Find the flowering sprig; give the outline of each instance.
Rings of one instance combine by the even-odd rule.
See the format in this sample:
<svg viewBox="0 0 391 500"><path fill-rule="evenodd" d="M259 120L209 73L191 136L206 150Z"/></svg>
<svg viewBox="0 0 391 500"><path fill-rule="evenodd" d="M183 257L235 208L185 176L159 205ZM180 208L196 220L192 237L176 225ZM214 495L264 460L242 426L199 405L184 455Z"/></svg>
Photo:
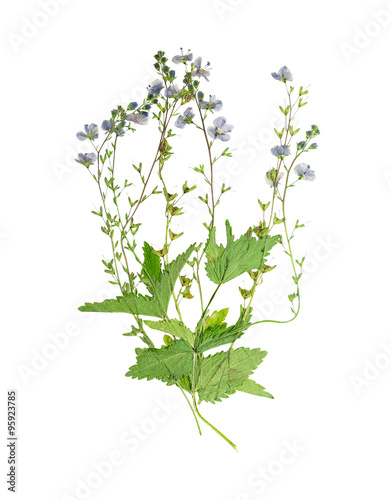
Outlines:
<svg viewBox="0 0 391 500"><path fill-rule="evenodd" d="M84 131L77 134L78 139L90 141L91 153L80 153L76 161L85 166L97 186L101 201L98 209L92 212L101 220L101 229L110 241L111 257L102 261L112 284L119 286L120 296L97 303L87 303L79 309L83 311L129 313L134 323L124 335L138 338L146 347L136 349L136 360L125 375L132 378L157 379L179 388L189 405L201 434L200 421L204 422L235 448L234 443L200 414L199 401L216 403L239 391L269 398L273 397L250 377L266 355L264 351L242 347L234 348L235 343L251 326L265 322L286 323L296 318L300 309L299 283L304 259L298 260L293 257L291 241L295 230L303 226L297 222L292 232L287 231L286 198L288 190L300 180L314 181L315 175L310 166L297 161L301 155L317 148L314 138L320 134L315 124L305 133L305 137L294 145L293 138L301 130L292 127L297 111L306 104L307 91L300 87L297 100L291 99L295 88L286 86L294 78L286 66L271 76L285 84L288 100L280 109L284 117L284 128L275 131L280 142L270 150L275 164L266 173L266 183L270 186L271 198L266 204L258 200L262 213L262 220L253 224L240 238L235 238L229 221L225 222L226 243L217 245L216 234L220 229L216 223L216 210L222 198L231 188L224 184L218 189L214 180L215 164L232 154L229 148L221 149L221 142L230 141L233 128L223 116L210 117L222 109L222 102L212 94L206 102L202 88L211 76L210 63L203 67L201 57L193 58L192 51L182 52L169 60L162 50L154 55L157 76L145 90L145 97L141 103L132 102L125 108L118 106L101 125L103 139L98 145L99 129L96 124L86 125ZM293 315L287 320L252 321L252 305L257 289L274 266L267 264L268 255L278 243L282 245L292 264L295 291L287 296ZM180 188L167 181L166 173L180 135L190 135L192 130L203 138L205 161L192 169L202 180L201 187L187 179ZM150 126L156 124L159 136L151 162L146 166L141 160L133 163L133 173L120 183L117 179L117 151L120 143L134 134L140 126ZM181 218L186 208L185 199L197 189L200 202L206 207L206 219L202 223L206 230L205 240L201 243L193 241L183 253L172 255L179 239L193 233ZM246 288L239 286L240 308L235 322L229 326L228 308L212 311L212 302L226 282L246 276L251 284ZM143 208L148 209L148 199L160 195L164 209L161 214L154 214L153 237L156 242L156 226L164 224L164 236L158 247L144 241L141 252L137 234L143 222ZM195 326L188 326L182 310L182 301L197 299L200 318ZM227 350L207 355L209 350L228 345ZM214 286L214 291L207 296L206 280ZM292 168L298 177L293 183L290 179ZM170 67L171 63L176 64L182 76ZM282 212L282 217L278 212L278 203Z"/></svg>

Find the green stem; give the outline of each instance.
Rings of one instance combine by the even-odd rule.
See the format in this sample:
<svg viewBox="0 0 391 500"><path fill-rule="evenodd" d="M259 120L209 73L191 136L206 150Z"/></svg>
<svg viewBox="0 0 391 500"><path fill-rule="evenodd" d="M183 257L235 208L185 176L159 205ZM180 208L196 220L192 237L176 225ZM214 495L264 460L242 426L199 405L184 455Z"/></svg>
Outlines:
<svg viewBox="0 0 391 500"><path fill-rule="evenodd" d="M199 411L197 405L194 394L193 396L193 400L194 408L199 418L204 422L210 427L220 436L237 451L237 446L226 436L213 425L202 416Z"/></svg>
<svg viewBox="0 0 391 500"><path fill-rule="evenodd" d="M192 405L182 387L180 386L182 385L178 385L188 404L192 412L196 422L198 429L200 435L202 435L201 429L198 421L197 416Z"/></svg>

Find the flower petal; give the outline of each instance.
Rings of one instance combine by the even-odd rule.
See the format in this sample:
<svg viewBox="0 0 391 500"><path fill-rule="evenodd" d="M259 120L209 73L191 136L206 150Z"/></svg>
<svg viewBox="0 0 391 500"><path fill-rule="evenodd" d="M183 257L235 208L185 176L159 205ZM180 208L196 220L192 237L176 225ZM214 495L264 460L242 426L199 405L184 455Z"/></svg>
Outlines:
<svg viewBox="0 0 391 500"><path fill-rule="evenodd" d="M234 128L233 125L226 124L222 127L222 131L225 133L231 132L233 129Z"/></svg>
<svg viewBox="0 0 391 500"><path fill-rule="evenodd" d="M102 123L101 128L106 131L110 131L112 129L113 125L113 124L112 120L104 120Z"/></svg>
<svg viewBox="0 0 391 500"><path fill-rule="evenodd" d="M201 67L202 61L202 57L198 57L194 62L194 66L198 68L199 70Z"/></svg>
<svg viewBox="0 0 391 500"><path fill-rule="evenodd" d="M217 134L216 129L215 127L209 126L207 129L207 131L208 135L214 139L216 139Z"/></svg>
<svg viewBox="0 0 391 500"><path fill-rule="evenodd" d="M85 134L82 132L78 132L76 135L77 138L82 141L86 140Z"/></svg>
<svg viewBox="0 0 391 500"><path fill-rule="evenodd" d="M224 142L228 141L229 139L230 141L231 136L229 134L225 134L226 133L222 134L218 134L217 138Z"/></svg>
<svg viewBox="0 0 391 500"><path fill-rule="evenodd" d="M213 121L213 123L217 129L218 128L222 129L224 126L226 122L226 118L222 116L221 116L217 118Z"/></svg>
<svg viewBox="0 0 391 500"><path fill-rule="evenodd" d="M223 104L221 100L216 100L213 105L212 108L213 110L217 112L221 110L223 105Z"/></svg>
<svg viewBox="0 0 391 500"><path fill-rule="evenodd" d="M183 118L182 116L179 116L174 124L177 128L183 129L186 125L186 123Z"/></svg>

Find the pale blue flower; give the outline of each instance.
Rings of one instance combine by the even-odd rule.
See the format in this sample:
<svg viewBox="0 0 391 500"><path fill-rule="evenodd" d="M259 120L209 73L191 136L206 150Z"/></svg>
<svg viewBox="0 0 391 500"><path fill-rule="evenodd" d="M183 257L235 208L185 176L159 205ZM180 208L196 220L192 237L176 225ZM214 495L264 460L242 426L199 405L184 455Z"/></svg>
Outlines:
<svg viewBox="0 0 391 500"><path fill-rule="evenodd" d="M162 80L156 79L148 86L148 89L149 95L155 95L155 96L159 95L164 86L164 84Z"/></svg>
<svg viewBox="0 0 391 500"><path fill-rule="evenodd" d="M102 129L110 133L110 132L114 132L117 136L122 136L125 134L125 130L122 128L126 125L126 121L122 121L121 123L116 126L112 118L109 120L104 120L101 125Z"/></svg>
<svg viewBox="0 0 391 500"><path fill-rule="evenodd" d="M208 77L210 76L210 72L206 68L210 68L210 64L209 61L203 69L202 66L202 59L203 58L199 57L194 61L194 65L196 69L192 72L193 76L203 77L208 81L209 81Z"/></svg>
<svg viewBox="0 0 391 500"><path fill-rule="evenodd" d="M78 159L76 159L76 162L89 166L96 161L97 157L95 153L79 153L78 155Z"/></svg>
<svg viewBox="0 0 391 500"><path fill-rule="evenodd" d="M126 120L127 120L134 123L142 125L146 125L147 124L149 120L148 113L144 114L131 113L126 116Z"/></svg>
<svg viewBox="0 0 391 500"><path fill-rule="evenodd" d="M112 131L114 127L114 123L112 119L108 120L105 120L103 121L101 126L103 130L108 132Z"/></svg>
<svg viewBox="0 0 391 500"><path fill-rule="evenodd" d="M304 163L299 163L301 164L296 165L294 169L295 173L299 176L300 179L305 179L309 181L314 181L316 177L314 172L309 165L308 165Z"/></svg>
<svg viewBox="0 0 391 500"><path fill-rule="evenodd" d="M209 102L203 100L204 95L201 91L198 94L199 100L200 98L199 103L202 109L209 109L218 112L222 109L223 104L221 100L216 100L216 96L214 95L210 95L209 98Z"/></svg>
<svg viewBox="0 0 391 500"><path fill-rule="evenodd" d="M233 130L233 126L226 123L226 119L223 117L218 117L213 121L214 127L210 126L207 130L208 134L214 139L218 138L223 141L227 141L232 137L228 134Z"/></svg>
<svg viewBox="0 0 391 500"><path fill-rule="evenodd" d="M84 126L85 132L78 132L76 135L77 138L82 141L89 139L93 140L97 138L99 134L98 130L98 126L96 124L92 123L93 124L87 125L87 124Z"/></svg>
<svg viewBox="0 0 391 500"><path fill-rule="evenodd" d="M183 114L178 117L174 125L182 130L187 124L191 123L194 116L194 114L191 107L188 107Z"/></svg>
<svg viewBox="0 0 391 500"><path fill-rule="evenodd" d="M289 146L285 145L281 145L283 146L276 146L272 148L271 147L271 152L274 156L278 157L287 156L291 154L291 152Z"/></svg>
<svg viewBox="0 0 391 500"><path fill-rule="evenodd" d="M136 102L131 102L128 106L128 110L133 110L137 108L138 107L138 103Z"/></svg>
<svg viewBox="0 0 391 500"><path fill-rule="evenodd" d="M293 77L291 72L287 66L283 66L277 73L274 72L270 75L275 79L281 81L285 83L287 81L293 81Z"/></svg>
<svg viewBox="0 0 391 500"><path fill-rule="evenodd" d="M179 64L180 62L184 62L191 61L193 57L193 55L190 51L186 54L184 54L182 48L181 50L181 55L177 55L172 58L172 62L176 63L174 64Z"/></svg>
<svg viewBox="0 0 391 500"><path fill-rule="evenodd" d="M175 97L179 95L181 91L179 89L176 84L172 85L172 86L165 89L165 96L168 98L175 96Z"/></svg>

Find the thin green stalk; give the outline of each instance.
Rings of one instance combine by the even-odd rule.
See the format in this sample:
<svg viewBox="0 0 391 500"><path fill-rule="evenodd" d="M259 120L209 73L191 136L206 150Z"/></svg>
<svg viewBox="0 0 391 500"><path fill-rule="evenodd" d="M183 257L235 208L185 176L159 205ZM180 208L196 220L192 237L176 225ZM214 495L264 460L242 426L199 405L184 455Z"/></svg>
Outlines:
<svg viewBox="0 0 391 500"><path fill-rule="evenodd" d="M237 451L237 446L226 436L220 431L212 424L208 421L200 414L194 395L193 396L193 400L194 408L199 418L204 422L210 427L220 436Z"/></svg>
<svg viewBox="0 0 391 500"><path fill-rule="evenodd" d="M192 412L196 422L198 429L200 435L202 435L202 432L198 421L197 416L192 405L182 387L178 383L178 387L179 387L187 402Z"/></svg>

